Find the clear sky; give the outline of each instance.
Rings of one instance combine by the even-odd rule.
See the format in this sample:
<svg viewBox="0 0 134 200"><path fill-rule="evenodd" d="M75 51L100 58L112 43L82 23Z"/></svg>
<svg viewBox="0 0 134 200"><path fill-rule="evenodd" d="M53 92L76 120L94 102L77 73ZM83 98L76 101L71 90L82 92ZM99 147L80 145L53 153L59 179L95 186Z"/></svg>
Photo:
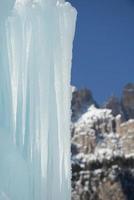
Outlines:
<svg viewBox="0 0 134 200"><path fill-rule="evenodd" d="M78 13L77 27L76 32L74 44L73 58L72 79L72 84L79 88L87 87L91 89L96 100L101 103L107 99L110 95L114 94L119 96L124 85L129 82L134 82L134 0L69 0L72 4L77 9Z"/></svg>

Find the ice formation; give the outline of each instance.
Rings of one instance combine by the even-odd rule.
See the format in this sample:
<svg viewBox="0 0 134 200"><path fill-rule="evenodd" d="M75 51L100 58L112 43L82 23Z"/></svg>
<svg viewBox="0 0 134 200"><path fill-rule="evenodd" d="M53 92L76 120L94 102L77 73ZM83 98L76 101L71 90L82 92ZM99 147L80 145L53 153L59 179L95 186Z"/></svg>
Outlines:
<svg viewBox="0 0 134 200"><path fill-rule="evenodd" d="M70 78L71 70L72 48L75 27L76 15L76 10L68 3L63 0L15 0L8 0L4 1L2 0L0 8L0 39L1 43L0 52L0 66L1 70L0 77L0 200L71 200L71 184L70 155L70 136L69 132L70 122L70 101L71 97Z"/></svg>

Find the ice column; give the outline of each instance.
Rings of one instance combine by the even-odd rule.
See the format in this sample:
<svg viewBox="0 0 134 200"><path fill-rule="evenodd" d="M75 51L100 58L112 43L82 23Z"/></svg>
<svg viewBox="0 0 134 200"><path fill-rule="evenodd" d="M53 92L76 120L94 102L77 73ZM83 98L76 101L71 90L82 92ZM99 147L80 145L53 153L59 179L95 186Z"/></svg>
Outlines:
<svg viewBox="0 0 134 200"><path fill-rule="evenodd" d="M1 47L0 48L0 138L0 200L71 200L71 180L70 147L70 105L71 99L70 78L71 70L72 48L75 28L76 14L76 10L68 3L63 0L16 0L16 2L11 0L1 2L0 34Z"/></svg>

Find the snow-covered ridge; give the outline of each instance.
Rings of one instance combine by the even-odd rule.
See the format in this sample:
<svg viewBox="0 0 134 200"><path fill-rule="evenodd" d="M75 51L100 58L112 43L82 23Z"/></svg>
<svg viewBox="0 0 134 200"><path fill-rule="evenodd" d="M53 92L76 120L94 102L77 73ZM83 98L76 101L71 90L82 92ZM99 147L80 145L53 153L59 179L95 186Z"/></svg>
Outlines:
<svg viewBox="0 0 134 200"><path fill-rule="evenodd" d="M72 143L77 146L78 154L73 156L72 158L76 160L80 160L86 162L91 162L97 160L101 161L102 163L103 159L111 160L114 157L122 156L127 157L134 157L134 152L132 148L129 152L129 147L128 140L130 140L134 138L133 136L134 132L134 120L132 119L126 122L122 123L121 122L121 116L119 115L118 114L115 118L112 113L112 110L109 109L97 108L93 105L91 105L84 114L82 114L80 118L75 122L72 123Z"/></svg>
<svg viewBox="0 0 134 200"><path fill-rule="evenodd" d="M99 120L103 121L113 119L112 111L109 109L99 109L97 108L93 105L89 107L86 113L83 114L77 122L77 124L85 123L93 125L93 123L97 123Z"/></svg>

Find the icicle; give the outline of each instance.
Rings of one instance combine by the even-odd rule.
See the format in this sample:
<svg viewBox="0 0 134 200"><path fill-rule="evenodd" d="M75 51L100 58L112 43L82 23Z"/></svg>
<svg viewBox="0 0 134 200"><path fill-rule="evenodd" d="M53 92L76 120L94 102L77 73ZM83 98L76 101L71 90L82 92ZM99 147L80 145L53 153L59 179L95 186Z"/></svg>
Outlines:
<svg viewBox="0 0 134 200"><path fill-rule="evenodd" d="M72 52L72 46L74 35L76 16L76 10L63 0L16 0L16 2L10 0L5 8L6 12L1 19L0 28L0 37L2 44L0 51L0 66L1 70L0 81L0 177L2 177L0 181L0 197L3 200L71 200L71 185L70 142L70 107L71 97L70 80Z"/></svg>

